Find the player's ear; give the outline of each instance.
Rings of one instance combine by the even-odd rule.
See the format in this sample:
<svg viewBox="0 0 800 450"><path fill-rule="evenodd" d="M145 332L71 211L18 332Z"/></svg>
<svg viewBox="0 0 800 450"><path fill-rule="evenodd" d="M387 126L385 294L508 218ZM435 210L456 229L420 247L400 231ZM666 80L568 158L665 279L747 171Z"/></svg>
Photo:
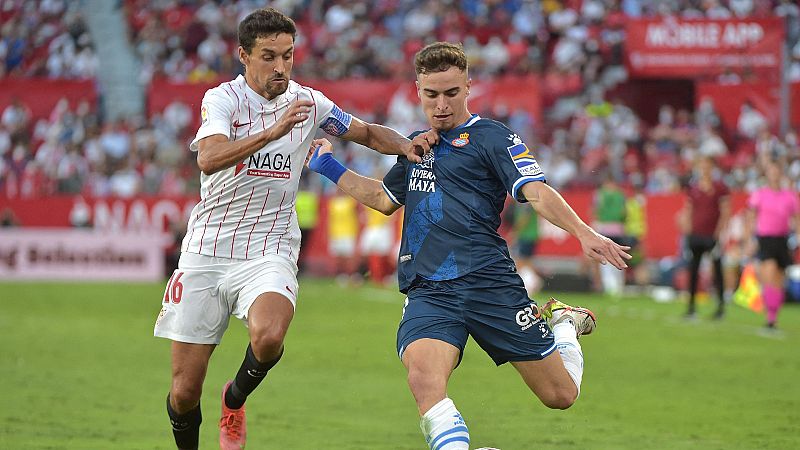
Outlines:
<svg viewBox="0 0 800 450"><path fill-rule="evenodd" d="M416 82L415 80L416 91L419 99L420 98L421 100L421 95L420 84L418 80Z"/></svg>
<svg viewBox="0 0 800 450"><path fill-rule="evenodd" d="M249 56L248 54L243 47L239 46L238 49L238 53L239 59L242 64L247 65L249 64Z"/></svg>
<svg viewBox="0 0 800 450"><path fill-rule="evenodd" d="M468 97L470 94L470 90L472 82L472 80L473 79L469 78L466 83L466 96Z"/></svg>

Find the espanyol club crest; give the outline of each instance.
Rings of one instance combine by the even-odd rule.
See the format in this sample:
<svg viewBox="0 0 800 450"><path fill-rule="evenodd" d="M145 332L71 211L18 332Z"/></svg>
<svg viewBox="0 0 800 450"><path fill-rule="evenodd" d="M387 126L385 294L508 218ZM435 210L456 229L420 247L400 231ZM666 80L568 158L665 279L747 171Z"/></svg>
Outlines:
<svg viewBox="0 0 800 450"><path fill-rule="evenodd" d="M469 133L461 133L458 138L454 139L451 143L454 147L462 147L466 146L469 142Z"/></svg>

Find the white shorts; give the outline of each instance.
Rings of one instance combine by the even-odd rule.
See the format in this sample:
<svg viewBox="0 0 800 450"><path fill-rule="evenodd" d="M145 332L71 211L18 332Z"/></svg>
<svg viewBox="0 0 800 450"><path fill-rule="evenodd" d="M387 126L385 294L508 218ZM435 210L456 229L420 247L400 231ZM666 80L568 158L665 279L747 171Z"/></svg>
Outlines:
<svg viewBox="0 0 800 450"><path fill-rule="evenodd" d="M339 256L348 257L354 255L356 249L355 238L351 237L344 237L342 238L331 238L329 242L329 253L333 256Z"/></svg>
<svg viewBox="0 0 800 450"><path fill-rule="evenodd" d="M372 254L381 255L389 255L394 245L394 241L392 235L392 230L390 226L386 225L385 226L365 228L361 236L360 245L360 249L362 253L368 255Z"/></svg>
<svg viewBox="0 0 800 450"><path fill-rule="evenodd" d="M169 281L162 300L162 307L155 324L153 335L181 342L203 344L219 344L232 315L246 322L249 308L259 295L268 292L275 292L286 297L295 307L298 288L296 265L288 259L275 255L268 255L254 260L241 260L207 256L191 253L182 253L178 265Z"/></svg>

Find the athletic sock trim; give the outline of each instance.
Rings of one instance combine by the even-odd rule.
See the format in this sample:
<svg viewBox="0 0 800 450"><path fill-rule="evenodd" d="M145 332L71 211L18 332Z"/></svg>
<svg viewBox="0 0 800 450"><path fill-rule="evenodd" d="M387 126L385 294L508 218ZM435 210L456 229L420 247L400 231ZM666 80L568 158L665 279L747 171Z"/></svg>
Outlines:
<svg viewBox="0 0 800 450"><path fill-rule="evenodd" d="M445 444L454 440L459 440L455 438L461 438L460 440L465 440L465 442L469 442L469 439L467 437L461 436L451 438L437 444L438 441L446 436L459 432L468 433L468 430L466 426L457 426L459 427L452 428L440 434L429 443L430 448L435 450L435 449L439 448Z"/></svg>

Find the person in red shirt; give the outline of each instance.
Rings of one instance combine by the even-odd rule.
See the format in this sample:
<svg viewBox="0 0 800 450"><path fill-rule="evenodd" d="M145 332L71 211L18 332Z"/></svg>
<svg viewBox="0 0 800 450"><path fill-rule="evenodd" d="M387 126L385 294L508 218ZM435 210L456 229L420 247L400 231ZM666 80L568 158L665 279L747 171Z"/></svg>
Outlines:
<svg viewBox="0 0 800 450"><path fill-rule="evenodd" d="M724 316L724 295L721 262L722 255L719 243L719 237L721 232L727 225L730 215L729 190L722 182L714 179L714 160L708 157L701 157L695 164L696 173L695 178L686 189L687 197L683 213L683 230L687 237L686 241L691 257L690 265L689 298L688 308L686 318L694 318L696 313L696 304L695 300L697 291L700 265L703 255L707 253L712 257L713 278L718 297L718 306L713 318L720 319Z"/></svg>

